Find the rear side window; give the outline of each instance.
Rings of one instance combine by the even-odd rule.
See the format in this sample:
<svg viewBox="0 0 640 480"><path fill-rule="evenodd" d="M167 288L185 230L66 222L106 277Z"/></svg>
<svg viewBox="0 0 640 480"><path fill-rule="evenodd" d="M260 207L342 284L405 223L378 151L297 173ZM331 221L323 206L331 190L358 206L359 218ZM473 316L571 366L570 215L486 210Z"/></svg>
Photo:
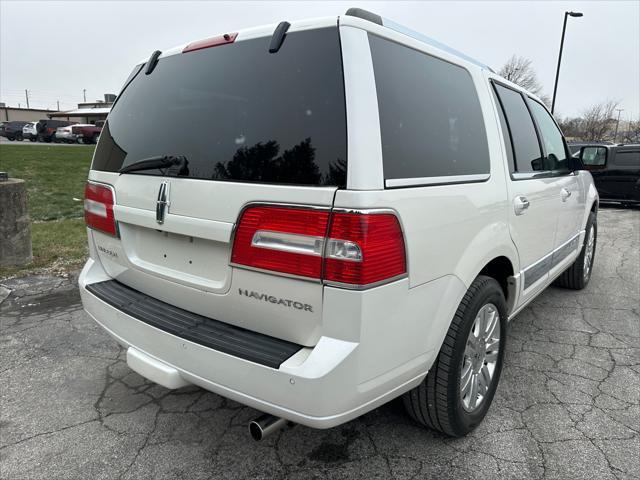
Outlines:
<svg viewBox="0 0 640 480"><path fill-rule="evenodd" d="M561 133L555 122L551 116L541 104L534 100L530 100L529 104L539 127L546 153L545 164L545 169L553 171L564 170L568 170L568 164L564 141Z"/></svg>
<svg viewBox="0 0 640 480"><path fill-rule="evenodd" d="M612 162L616 165L623 166L628 166L633 167L640 168L640 151L617 151Z"/></svg>
<svg viewBox="0 0 640 480"><path fill-rule="evenodd" d="M489 175L490 163L484 122L476 90L470 74L463 68L409 48L373 35L369 35L376 85L380 122L385 180L470 175Z"/></svg>
<svg viewBox="0 0 640 480"><path fill-rule="evenodd" d="M270 37L257 38L161 58L150 76L140 70L121 93L105 124L94 158L92 169L114 171L143 159L161 155L184 155L188 161L188 171L181 174L190 178L263 183L345 186L346 180L346 120L341 52L337 27L288 33L278 53L269 53ZM159 169L136 172L135 174L160 175Z"/></svg>
<svg viewBox="0 0 640 480"><path fill-rule="evenodd" d="M513 148L515 165L515 171L522 173L540 171L545 170L541 152L534 124L524 99L520 93L516 91L498 84L494 84L495 89L498 96L506 118Z"/></svg>

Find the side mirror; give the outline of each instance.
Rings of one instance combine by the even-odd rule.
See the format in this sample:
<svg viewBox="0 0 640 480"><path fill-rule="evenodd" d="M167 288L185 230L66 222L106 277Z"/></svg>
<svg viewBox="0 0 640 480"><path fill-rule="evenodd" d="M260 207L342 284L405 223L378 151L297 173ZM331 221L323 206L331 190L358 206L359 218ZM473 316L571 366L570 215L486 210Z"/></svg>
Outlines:
<svg viewBox="0 0 640 480"><path fill-rule="evenodd" d="M568 161L568 166L570 171L573 172L586 169L581 159L581 152L577 152L577 153L571 156Z"/></svg>
<svg viewBox="0 0 640 480"><path fill-rule="evenodd" d="M591 170L600 169L605 168L607 159L607 148L602 146L586 146L581 148L578 157L582 165L582 169Z"/></svg>
<svg viewBox="0 0 640 480"><path fill-rule="evenodd" d="M540 158L538 158L531 161L531 166L533 171L539 171L543 170L543 160Z"/></svg>

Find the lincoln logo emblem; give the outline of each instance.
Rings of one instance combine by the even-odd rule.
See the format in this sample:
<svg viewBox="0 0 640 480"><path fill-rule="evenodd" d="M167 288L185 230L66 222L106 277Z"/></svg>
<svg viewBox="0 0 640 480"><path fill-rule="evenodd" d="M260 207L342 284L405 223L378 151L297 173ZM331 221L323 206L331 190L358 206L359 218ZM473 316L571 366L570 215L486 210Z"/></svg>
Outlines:
<svg viewBox="0 0 640 480"><path fill-rule="evenodd" d="M169 189L170 185L167 181L163 181L160 186L157 199L156 208L156 220L158 224L163 224L165 219L166 213L170 204L169 197Z"/></svg>

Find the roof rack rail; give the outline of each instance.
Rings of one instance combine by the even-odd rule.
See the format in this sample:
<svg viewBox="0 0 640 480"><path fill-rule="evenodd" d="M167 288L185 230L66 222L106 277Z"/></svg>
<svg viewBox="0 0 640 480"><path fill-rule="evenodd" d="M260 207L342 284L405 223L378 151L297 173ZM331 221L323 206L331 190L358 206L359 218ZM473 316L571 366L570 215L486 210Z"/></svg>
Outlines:
<svg viewBox="0 0 640 480"><path fill-rule="evenodd" d="M469 56L417 31L408 28L402 25L380 16L376 14L360 8L349 8L345 15L359 18L383 26L440 49L474 64L482 68L495 73L495 71L490 67Z"/></svg>

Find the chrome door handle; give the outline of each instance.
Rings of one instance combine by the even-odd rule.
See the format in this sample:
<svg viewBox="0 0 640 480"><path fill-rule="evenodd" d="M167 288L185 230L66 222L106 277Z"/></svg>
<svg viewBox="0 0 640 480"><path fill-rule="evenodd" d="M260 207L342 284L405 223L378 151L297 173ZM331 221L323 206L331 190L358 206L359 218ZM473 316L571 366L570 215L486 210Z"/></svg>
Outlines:
<svg viewBox="0 0 640 480"><path fill-rule="evenodd" d="M529 200L524 196L517 196L514 200L514 210L516 215L520 215L524 214L527 209L529 208L530 204Z"/></svg>
<svg viewBox="0 0 640 480"><path fill-rule="evenodd" d="M561 191L561 197L563 202L564 202L571 196L572 192L565 188L562 188Z"/></svg>

